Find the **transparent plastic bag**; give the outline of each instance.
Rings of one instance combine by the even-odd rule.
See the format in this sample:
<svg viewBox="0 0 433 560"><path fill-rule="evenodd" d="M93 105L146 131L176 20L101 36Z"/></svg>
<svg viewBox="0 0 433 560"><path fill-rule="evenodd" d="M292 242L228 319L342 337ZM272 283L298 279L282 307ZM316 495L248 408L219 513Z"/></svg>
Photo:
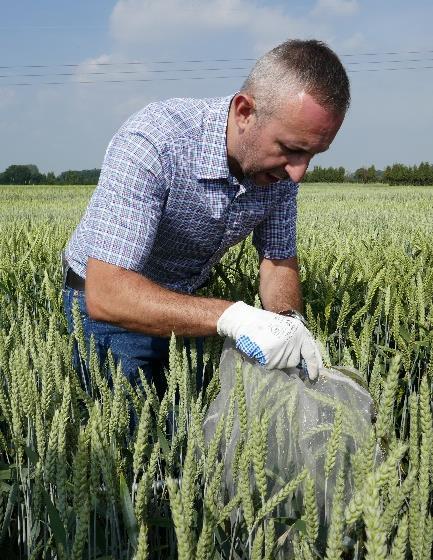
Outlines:
<svg viewBox="0 0 433 560"><path fill-rule="evenodd" d="M274 495L288 482L293 480L305 467L315 482L316 496L321 526L328 524L337 473L343 467L345 476L345 503L349 501L352 493L353 469L351 458L355 452L363 446L371 435L374 416L373 400L367 390L356 381L356 370L348 370L346 375L335 369L322 369L317 382L310 382L300 369L268 370L242 355L235 349L233 343L227 339L224 346L219 367L221 390L210 406L204 424L205 440L209 444L214 436L219 421L224 417L225 424L220 443L220 457L224 462L224 490L229 500L236 494L239 475L238 468L239 443L242 439L253 454L255 434L259 426L263 426L266 433L266 500ZM298 520L302 507L302 484L294 496L279 505L274 515ZM239 405L239 379L242 380L247 415L242 427L239 417L240 410ZM251 490L257 486L252 459L249 469ZM338 438L338 428L333 427L340 421L341 434Z"/></svg>

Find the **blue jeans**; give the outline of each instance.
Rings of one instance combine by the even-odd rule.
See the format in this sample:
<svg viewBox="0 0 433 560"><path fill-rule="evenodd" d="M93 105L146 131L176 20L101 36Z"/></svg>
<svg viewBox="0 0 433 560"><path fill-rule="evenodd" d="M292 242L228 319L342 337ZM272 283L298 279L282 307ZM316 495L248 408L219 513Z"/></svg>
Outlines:
<svg viewBox="0 0 433 560"><path fill-rule="evenodd" d="M91 319L88 314L86 304L84 291L64 287L63 292L63 302L69 333L73 332L72 304L75 298L78 303L86 344L88 357L91 336L94 336L96 350L101 367L106 360L108 349L112 352L116 364L121 361L123 372L133 386L139 381L138 368L140 368L149 382L153 381L160 397L166 388L165 381L164 368L168 370L169 338L151 336L129 330L104 322ZM87 358L81 359L76 344L74 350L74 367L82 378L84 384L88 381ZM196 338L197 356L197 385L201 385L203 365L203 338ZM190 339L185 339L184 343L189 357L190 357Z"/></svg>

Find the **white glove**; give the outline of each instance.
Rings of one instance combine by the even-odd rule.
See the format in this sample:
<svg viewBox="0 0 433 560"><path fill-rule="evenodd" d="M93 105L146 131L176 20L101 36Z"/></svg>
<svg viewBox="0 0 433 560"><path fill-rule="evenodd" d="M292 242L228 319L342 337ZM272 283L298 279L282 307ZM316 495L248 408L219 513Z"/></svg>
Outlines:
<svg viewBox="0 0 433 560"><path fill-rule="evenodd" d="M218 334L232 338L236 344L236 348L257 361L268 369L280 369L292 367L296 367L303 357L306 364L308 375L311 380L316 379L323 364L320 351L313 337L299 319L285 316L251 307L240 300L225 310L217 322L217 328Z"/></svg>

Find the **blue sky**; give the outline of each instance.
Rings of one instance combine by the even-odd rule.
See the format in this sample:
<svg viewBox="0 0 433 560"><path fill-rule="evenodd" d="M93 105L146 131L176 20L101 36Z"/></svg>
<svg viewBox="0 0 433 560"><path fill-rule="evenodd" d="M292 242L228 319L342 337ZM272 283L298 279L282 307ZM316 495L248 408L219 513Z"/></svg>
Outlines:
<svg viewBox="0 0 433 560"><path fill-rule="evenodd" d="M237 90L252 64L254 59L287 38L316 38L326 41L341 57L350 73L353 101L345 123L328 153L315 157L311 165L342 165L349 169L372 164L380 168L397 161L412 164L433 160L433 67L433 53L432 23L433 3L429 0L312 0L305 1L189 0L76 0L72 2L46 0L11 2L0 0L0 170L14 163L35 163L43 172L100 167L107 144L116 130L128 116L151 101L172 97L202 97L227 95ZM121 83L106 83L101 80L121 80ZM63 82L55 85L46 82Z"/></svg>

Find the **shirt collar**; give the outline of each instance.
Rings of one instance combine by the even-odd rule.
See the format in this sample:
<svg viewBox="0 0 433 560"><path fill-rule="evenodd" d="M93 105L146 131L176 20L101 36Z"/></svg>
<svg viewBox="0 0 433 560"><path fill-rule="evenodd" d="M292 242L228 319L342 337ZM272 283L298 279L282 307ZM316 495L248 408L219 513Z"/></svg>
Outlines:
<svg viewBox="0 0 433 560"><path fill-rule="evenodd" d="M225 97L217 98L213 102L204 121L204 125L201 145L195 168L196 175L198 179L231 179L231 175L228 167L227 155L226 138L228 115L231 101L235 95Z"/></svg>

